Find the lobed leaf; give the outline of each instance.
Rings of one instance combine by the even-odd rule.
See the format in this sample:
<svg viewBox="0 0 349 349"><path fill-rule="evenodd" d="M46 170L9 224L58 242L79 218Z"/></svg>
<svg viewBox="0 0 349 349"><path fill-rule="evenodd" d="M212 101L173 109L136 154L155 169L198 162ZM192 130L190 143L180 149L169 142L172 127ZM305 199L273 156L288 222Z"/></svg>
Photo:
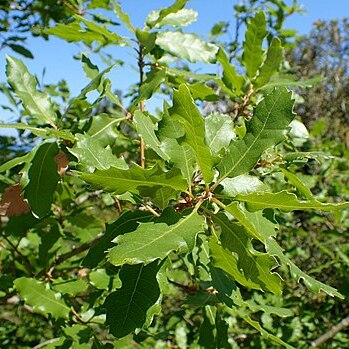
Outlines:
<svg viewBox="0 0 349 349"><path fill-rule="evenodd" d="M251 79L254 78L259 68L263 61L263 54L262 43L268 32L266 26L266 20L264 12L260 11L255 14L248 24L243 45L243 50L242 61L246 69L247 76Z"/></svg>
<svg viewBox="0 0 349 349"><path fill-rule="evenodd" d="M216 184L221 182L225 177L235 177L246 173L252 170L265 150L279 143L285 139L285 133L290 123L294 118L293 107L294 102L291 97L292 93L284 89L275 90L264 98L256 107L252 120L248 121L246 127L246 134L243 139L231 142L228 152L218 165L217 167L220 173L219 178Z"/></svg>
<svg viewBox="0 0 349 349"><path fill-rule="evenodd" d="M22 61L11 56L7 56L6 74L9 82L15 93L21 100L24 108L29 115L37 119L39 122L55 126L56 118L56 114L54 110L52 102L46 94L37 90L37 80L28 70Z"/></svg>
<svg viewBox="0 0 349 349"><path fill-rule="evenodd" d="M196 160L202 172L204 180L208 183L212 181L213 177L213 173L212 169L214 161L209 148L205 143L205 126L203 118L195 104L190 94L188 87L184 84L180 85L178 90L174 90L173 95L173 107L169 111L170 114L175 120L179 120L182 124L185 131L185 136L183 141L189 145L194 151Z"/></svg>
<svg viewBox="0 0 349 349"><path fill-rule="evenodd" d="M163 259L167 257L170 252L175 251L185 252L194 248L195 238L198 233L203 231L204 218L198 214L195 209L189 214L182 217L175 223L169 225L165 222L140 223L136 230L127 234L118 236L114 241L118 244L110 250L108 254L108 259L110 263L116 266L126 264L148 263L158 259Z"/></svg>

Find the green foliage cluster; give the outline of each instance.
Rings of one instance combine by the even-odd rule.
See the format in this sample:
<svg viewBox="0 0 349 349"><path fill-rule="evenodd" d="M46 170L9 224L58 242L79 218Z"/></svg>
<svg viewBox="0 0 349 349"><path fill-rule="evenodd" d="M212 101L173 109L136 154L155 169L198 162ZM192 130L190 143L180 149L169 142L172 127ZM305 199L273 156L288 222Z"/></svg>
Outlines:
<svg viewBox="0 0 349 349"><path fill-rule="evenodd" d="M0 301L15 310L5 320L4 331L20 336L12 326L26 321L25 311L32 313L31 321L39 328L45 320L49 328L43 335L41 348L168 348L306 347L314 337L304 337L301 333L315 325L308 314L300 319L296 304L298 298L311 297L324 299L328 296L344 298L337 289L313 277L304 260L291 250L303 247L286 236L296 229L295 217L305 215L309 224L316 227L324 214L333 229L347 219L348 202L333 199L333 193L326 184L315 186L323 180L329 156L319 151L299 151L307 136L293 110L297 94L291 90L311 83L283 76L280 71L283 60L282 40L271 34L265 12L259 11L249 18L238 68L231 63L230 54L216 44L181 30L196 19L196 11L186 8L187 0L177 0L170 7L149 13L142 29L136 28L118 3L94 0L89 5L90 9L98 8L111 9L129 32L128 38L121 36L111 29L112 21L97 21L93 14L75 14L71 20L49 28L44 32L71 42L79 42L96 52L112 44L136 52L141 79L128 107L114 92L108 74L114 65L101 72L86 54L81 55L81 64L90 82L72 99L63 83L43 90L21 60L8 55L6 69L8 87L4 88L21 117L21 122L0 126L19 129L30 139L30 149L13 157L0 166L3 194L1 203L2 223ZM220 100L221 94L237 106L233 116L214 112L204 116L197 104ZM220 64L222 75L198 74L186 69L177 69L173 62ZM171 90L171 103L164 101L162 110L152 114L146 110L146 103L155 93ZM24 343L1 337L3 347L29 347L37 344L29 329ZM318 245L330 259L326 267L332 267L331 242L326 239ZM319 170L318 177L304 175L310 168ZM345 294L346 287L335 280L329 280ZM346 256L348 246L340 245L338 255ZM283 12L287 7L282 2L274 1ZM306 312L313 313L310 302ZM91 101L90 92L98 96ZM303 237L309 238L304 227Z"/></svg>

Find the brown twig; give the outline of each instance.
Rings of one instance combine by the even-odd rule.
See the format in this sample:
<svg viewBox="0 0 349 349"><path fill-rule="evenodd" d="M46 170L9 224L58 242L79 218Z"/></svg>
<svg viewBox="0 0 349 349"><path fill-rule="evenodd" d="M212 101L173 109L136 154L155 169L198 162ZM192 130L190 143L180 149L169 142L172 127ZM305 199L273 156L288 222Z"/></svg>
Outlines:
<svg viewBox="0 0 349 349"><path fill-rule="evenodd" d="M60 264L74 256L79 254L87 250L95 245L105 236L102 232L101 234L99 234L92 240L75 248L68 252L57 256L54 260L50 265L46 274L48 278L50 278L55 267Z"/></svg>
<svg viewBox="0 0 349 349"><path fill-rule="evenodd" d="M341 320L338 324L334 326L327 332L312 342L311 345L313 347L318 347L334 336L337 333L346 327L348 327L349 325L349 316L347 316L347 317Z"/></svg>
<svg viewBox="0 0 349 349"><path fill-rule="evenodd" d="M10 241L3 233L2 235L3 239L12 247L13 251L17 253L18 256L22 259L27 270L30 275L34 275L33 272L33 270L29 260L27 256L23 255L19 250L17 246Z"/></svg>

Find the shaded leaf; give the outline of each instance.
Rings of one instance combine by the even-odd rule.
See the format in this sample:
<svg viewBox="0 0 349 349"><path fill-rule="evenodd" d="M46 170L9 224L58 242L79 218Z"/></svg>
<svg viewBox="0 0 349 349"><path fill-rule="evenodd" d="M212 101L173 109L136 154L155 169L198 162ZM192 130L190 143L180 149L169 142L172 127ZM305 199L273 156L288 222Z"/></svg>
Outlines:
<svg viewBox="0 0 349 349"><path fill-rule="evenodd" d="M160 296L160 288L156 276L159 269L159 263L155 262L145 266L143 264L133 265L125 265L121 270L119 275L122 282L122 287L118 290L110 294L106 299L104 303L106 310L106 323L109 327L111 333L118 338L122 338L137 329L142 327L146 320L146 315L149 308L157 301Z"/></svg>
<svg viewBox="0 0 349 349"><path fill-rule="evenodd" d="M57 143L44 143L37 149L28 172L28 176L29 182L25 188L24 193L25 198L27 199L33 213L40 218L46 215L50 211L53 200L53 195L56 189L60 177L57 171L57 165L55 161L55 156L58 154L59 150Z"/></svg>

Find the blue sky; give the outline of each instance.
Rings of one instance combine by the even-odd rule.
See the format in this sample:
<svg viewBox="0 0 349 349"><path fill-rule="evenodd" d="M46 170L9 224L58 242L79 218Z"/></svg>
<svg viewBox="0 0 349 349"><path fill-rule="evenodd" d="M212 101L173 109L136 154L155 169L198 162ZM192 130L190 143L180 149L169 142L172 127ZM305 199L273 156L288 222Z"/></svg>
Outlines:
<svg viewBox="0 0 349 349"><path fill-rule="evenodd" d="M24 59L31 72L41 78L45 67L44 83L55 83L62 78L67 80L73 94L78 94L88 81L85 77L79 61L74 60L72 56L80 51L76 44L69 44L62 40L51 37L49 41L38 38L29 38L28 46L35 56L32 60ZM293 15L286 23L286 29L296 29L302 34L309 32L313 22L319 19L331 19L349 17L349 0L300 0L307 12L303 15ZM187 7L195 9L199 12L198 21L188 27L187 32L193 32L204 35L208 32L215 23L221 20L231 20L233 13L233 5L237 2L233 0L191 0ZM151 10L162 8L172 4L174 0L121 0L121 4L125 12L129 13L134 26L142 27L146 16ZM117 67L109 76L112 80L114 88L123 90L132 83L136 81L138 76L136 71L129 67L121 68ZM133 53L123 48L114 48L115 56L129 62L136 62ZM11 51L1 50L0 55L0 81L5 81L5 53L18 56ZM0 109L0 121L16 121L9 118L9 113ZM122 35L127 33L117 26L117 32ZM0 105L5 101L0 94Z"/></svg>

